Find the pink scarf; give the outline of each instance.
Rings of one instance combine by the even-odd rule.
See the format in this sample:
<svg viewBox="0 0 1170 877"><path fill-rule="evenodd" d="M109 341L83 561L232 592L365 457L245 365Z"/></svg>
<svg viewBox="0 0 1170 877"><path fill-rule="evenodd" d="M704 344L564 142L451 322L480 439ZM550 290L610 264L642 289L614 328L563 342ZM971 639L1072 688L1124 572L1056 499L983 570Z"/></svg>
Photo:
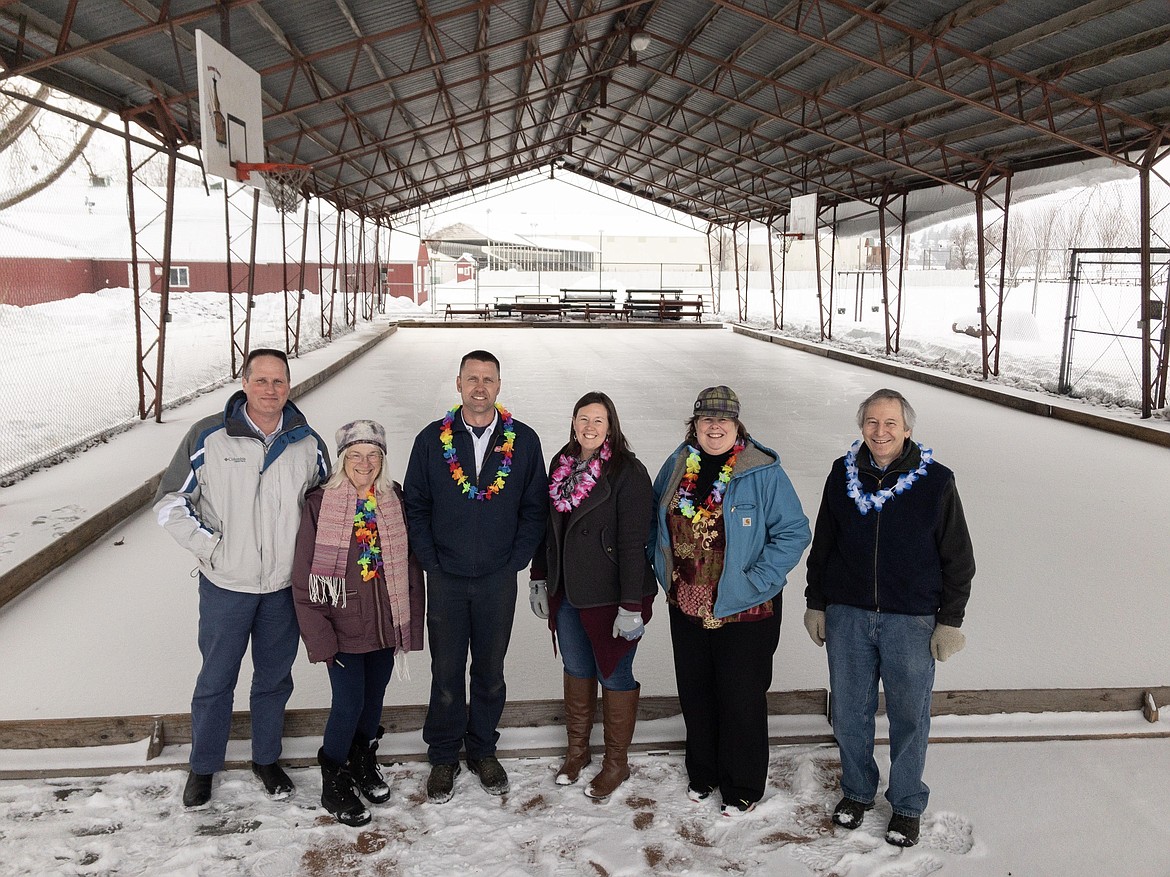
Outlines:
<svg viewBox="0 0 1170 877"><path fill-rule="evenodd" d="M323 492L309 579L309 594L312 602L344 607L346 603L345 588L349 548L355 532L355 512L359 498L357 490L347 479L339 485ZM408 651L410 639L410 614L407 535L402 507L395 491L387 493L376 492L378 538L381 544L384 577L393 621L395 651ZM377 578L371 583L377 587Z"/></svg>

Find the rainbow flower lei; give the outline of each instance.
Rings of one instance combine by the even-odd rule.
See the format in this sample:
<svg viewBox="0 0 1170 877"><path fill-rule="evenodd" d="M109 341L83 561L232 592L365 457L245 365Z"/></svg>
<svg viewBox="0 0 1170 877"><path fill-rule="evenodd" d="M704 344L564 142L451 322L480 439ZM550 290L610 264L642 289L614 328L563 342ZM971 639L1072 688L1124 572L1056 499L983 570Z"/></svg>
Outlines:
<svg viewBox="0 0 1170 877"><path fill-rule="evenodd" d="M461 406L457 405L445 414L440 429L440 441L442 445L444 458L448 464L451 477L468 499L480 501L490 500L503 489L506 480L511 471L513 451L516 434L512 415L500 405L494 405L502 418L504 441L502 446L503 460L492 482L486 489L482 490L471 484L458 459L453 443L453 434L452 427L455 415Z"/></svg>
<svg viewBox="0 0 1170 877"><path fill-rule="evenodd" d="M372 488L366 497L358 499L354 520L355 536L362 550L358 562L364 583L374 579L384 566L378 541L377 522L377 500Z"/></svg>
<svg viewBox="0 0 1170 877"><path fill-rule="evenodd" d="M862 515L866 515L871 508L880 512L883 504L888 500L910 489L918 478L927 476L927 467L933 460L933 450L926 448L920 443L916 443L921 453L921 462L917 470L901 475L892 488L884 488L872 494L862 491L860 484L856 456L862 444L862 440L857 440L852 445L844 460L847 477L846 490L848 496L853 499Z"/></svg>
<svg viewBox="0 0 1170 877"><path fill-rule="evenodd" d="M605 440L597 453L588 460L585 471L581 473L575 482L571 482L571 488L566 495L564 488L575 467L577 459L564 453L560 456L558 468L554 471L549 488L549 495L557 511L568 512L575 508L589 495L600 476L601 463L610 459L612 454L609 441Z"/></svg>
<svg viewBox="0 0 1170 877"><path fill-rule="evenodd" d="M677 490L679 512L686 518L699 521L711 516L715 508L721 504L739 454L746 445L742 440L737 440L728 459L725 463L715 481L707 498L697 507L694 502L694 494L700 469L700 452L689 444L685 472Z"/></svg>

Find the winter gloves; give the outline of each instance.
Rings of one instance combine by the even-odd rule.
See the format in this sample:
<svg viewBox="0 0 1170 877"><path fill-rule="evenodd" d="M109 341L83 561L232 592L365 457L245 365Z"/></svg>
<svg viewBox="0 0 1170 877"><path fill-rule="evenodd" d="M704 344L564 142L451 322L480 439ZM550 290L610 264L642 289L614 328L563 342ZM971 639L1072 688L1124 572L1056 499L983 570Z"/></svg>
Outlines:
<svg viewBox="0 0 1170 877"><path fill-rule="evenodd" d="M958 627L936 623L930 642L931 653L935 660L943 662L965 647L965 636ZM826 636L826 627L825 612L808 608L804 612L803 623L812 641L819 647L824 645Z"/></svg>
<svg viewBox="0 0 1170 877"><path fill-rule="evenodd" d="M530 582L530 605L533 612L539 619L546 620L549 618L549 605L547 591L547 582L544 580L534 580Z"/></svg>
<svg viewBox="0 0 1170 877"><path fill-rule="evenodd" d="M628 640L638 639L644 632L644 626L641 613L619 607L613 628L613 637L622 637ZM548 620L550 612L546 580L532 580L529 584L529 598L532 611L535 616L543 620Z"/></svg>
<svg viewBox="0 0 1170 877"><path fill-rule="evenodd" d="M633 611L619 607L613 628L613 638L620 636L627 640L633 640L639 638L644 632L644 626L641 611Z"/></svg>
<svg viewBox="0 0 1170 877"><path fill-rule="evenodd" d="M823 646L825 641L826 623L824 611L809 608L805 610L803 621L805 627L814 643L819 647Z"/></svg>
<svg viewBox="0 0 1170 877"><path fill-rule="evenodd" d="M947 625L936 623L930 642L931 653L937 661L945 661L965 646L965 636L959 628Z"/></svg>

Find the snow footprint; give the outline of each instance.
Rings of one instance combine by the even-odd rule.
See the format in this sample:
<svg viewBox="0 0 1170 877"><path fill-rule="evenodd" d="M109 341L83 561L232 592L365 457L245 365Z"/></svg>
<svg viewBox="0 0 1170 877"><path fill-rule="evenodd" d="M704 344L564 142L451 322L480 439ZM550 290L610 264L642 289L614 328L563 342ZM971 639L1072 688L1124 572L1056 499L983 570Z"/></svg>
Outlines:
<svg viewBox="0 0 1170 877"><path fill-rule="evenodd" d="M925 877L942 869L944 865L941 861L930 855L926 855L906 860L900 859L893 863L879 868L872 872L872 877Z"/></svg>
<svg viewBox="0 0 1170 877"><path fill-rule="evenodd" d="M970 821L958 814L944 811L934 814L923 827L921 841L924 846L933 849L961 855L970 852L973 846L973 827Z"/></svg>
<svg viewBox="0 0 1170 877"><path fill-rule="evenodd" d="M19 530L8 534L0 535L0 559L1 559L12 553L15 547L17 538L21 535Z"/></svg>
<svg viewBox="0 0 1170 877"><path fill-rule="evenodd" d="M38 525L51 524L54 537L59 537L69 532L73 523L81 519L85 512L83 507L76 505L68 505L53 510L46 514L38 517L31 522L34 526Z"/></svg>

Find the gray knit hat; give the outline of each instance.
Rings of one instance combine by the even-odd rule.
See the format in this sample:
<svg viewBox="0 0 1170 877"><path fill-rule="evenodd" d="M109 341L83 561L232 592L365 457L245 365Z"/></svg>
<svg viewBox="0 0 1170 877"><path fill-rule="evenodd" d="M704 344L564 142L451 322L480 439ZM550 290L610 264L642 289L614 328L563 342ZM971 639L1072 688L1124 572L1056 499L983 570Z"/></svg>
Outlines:
<svg viewBox="0 0 1170 877"><path fill-rule="evenodd" d="M740 405L737 395L728 387L723 385L704 389L699 394L694 404L693 416L698 417L711 417L739 419Z"/></svg>
<svg viewBox="0 0 1170 877"><path fill-rule="evenodd" d="M338 457L350 446L360 443L366 443L376 445L385 454L387 450L385 431L381 424L372 420L365 419L350 422L344 425L337 430L335 437Z"/></svg>

